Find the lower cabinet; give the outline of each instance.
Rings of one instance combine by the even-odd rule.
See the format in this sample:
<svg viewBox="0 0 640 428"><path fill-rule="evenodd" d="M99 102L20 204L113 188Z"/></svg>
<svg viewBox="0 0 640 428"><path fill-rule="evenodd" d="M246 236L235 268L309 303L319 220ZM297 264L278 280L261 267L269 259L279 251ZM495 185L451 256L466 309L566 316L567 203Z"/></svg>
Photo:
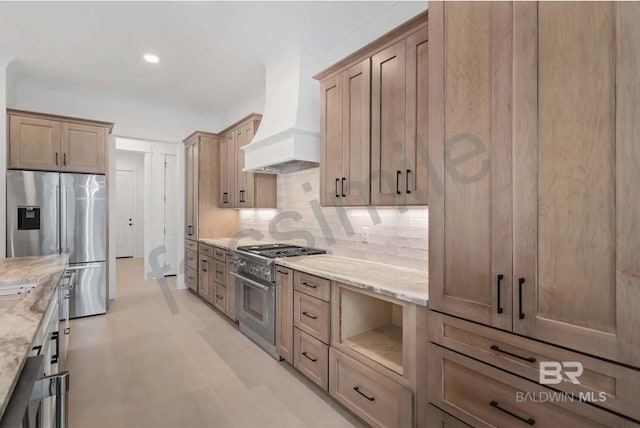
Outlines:
<svg viewBox="0 0 640 428"><path fill-rule="evenodd" d="M467 428L470 426L456 418L443 411L431 404L427 406L427 428Z"/></svg>
<svg viewBox="0 0 640 428"><path fill-rule="evenodd" d="M212 301L213 283L213 274L212 272L214 264L213 258L205 255L201 253L199 259L199 273L198 277L199 281L198 294L204 299L210 302Z"/></svg>
<svg viewBox="0 0 640 428"><path fill-rule="evenodd" d="M235 309L236 301L235 297L236 293L234 278L231 274L231 257L230 253L226 253L225 267L226 295L226 302L225 313L231 320L236 321L236 313Z"/></svg>
<svg viewBox="0 0 640 428"><path fill-rule="evenodd" d="M428 356L430 365L429 378L430 391L429 396L433 404L474 427L521 427L530 426L554 428L560 427L591 428L638 427L633 422L577 400L570 400L558 392L463 355L431 343Z"/></svg>
<svg viewBox="0 0 640 428"><path fill-rule="evenodd" d="M276 351L281 358L290 364L294 364L293 339L294 330L293 323L293 270L284 267L277 266L276 271Z"/></svg>
<svg viewBox="0 0 640 428"><path fill-rule="evenodd" d="M296 328L294 330L294 367L319 386L326 391L328 390L328 353L329 345L328 345Z"/></svg>
<svg viewBox="0 0 640 428"><path fill-rule="evenodd" d="M411 391L359 362L332 348L329 351L329 394L343 404L372 426L377 427L400 428L409 428L413 427L412 395Z"/></svg>
<svg viewBox="0 0 640 428"><path fill-rule="evenodd" d="M200 242L185 239L185 284L202 298L235 322L235 290L233 278L231 274L231 256L225 249Z"/></svg>
<svg viewBox="0 0 640 428"><path fill-rule="evenodd" d="M215 290L213 292L213 303L216 308L225 314L226 306L226 288L216 282L214 285Z"/></svg>
<svg viewBox="0 0 640 428"><path fill-rule="evenodd" d="M188 287L194 292L198 292L198 275L196 270L188 267L185 270L185 282Z"/></svg>

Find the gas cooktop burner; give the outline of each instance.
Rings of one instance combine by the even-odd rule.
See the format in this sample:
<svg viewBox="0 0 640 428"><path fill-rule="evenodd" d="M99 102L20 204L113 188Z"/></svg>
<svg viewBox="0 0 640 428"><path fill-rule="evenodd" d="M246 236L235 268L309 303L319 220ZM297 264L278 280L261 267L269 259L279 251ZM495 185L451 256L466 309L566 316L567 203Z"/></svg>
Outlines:
<svg viewBox="0 0 640 428"><path fill-rule="evenodd" d="M309 255L326 254L325 250L318 249L314 248L304 247L286 244L266 244L262 245L240 246L236 250L258 255L267 258L274 258L291 257Z"/></svg>

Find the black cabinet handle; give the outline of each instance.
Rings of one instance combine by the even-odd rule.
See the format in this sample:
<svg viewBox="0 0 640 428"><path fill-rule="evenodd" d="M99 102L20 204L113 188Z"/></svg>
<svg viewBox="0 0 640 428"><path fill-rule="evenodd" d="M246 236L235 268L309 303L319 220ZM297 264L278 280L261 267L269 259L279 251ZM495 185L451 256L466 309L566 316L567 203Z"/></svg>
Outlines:
<svg viewBox="0 0 640 428"><path fill-rule="evenodd" d="M308 359L313 362L316 362L317 360L317 358L313 358L309 356L307 352L305 351L306 352L302 352L302 355Z"/></svg>
<svg viewBox="0 0 640 428"><path fill-rule="evenodd" d="M208 264L207 260L203 259L202 258L202 263L206 265L208 265ZM204 272L208 272L208 271L205 267L204 265L203 265L202 270Z"/></svg>
<svg viewBox="0 0 640 428"><path fill-rule="evenodd" d="M495 345L491 345L490 348L491 350L505 354L531 363L535 363L536 359L532 357L524 357L510 352L502 349L499 346Z"/></svg>
<svg viewBox="0 0 640 428"><path fill-rule="evenodd" d="M288 275L288 272L287 271L283 271L278 269L277 272L284 275Z"/></svg>
<svg viewBox="0 0 640 428"><path fill-rule="evenodd" d="M409 194L411 193L409 184L410 180L410 175L411 171L412 170L408 169L406 171L406 193Z"/></svg>
<svg viewBox="0 0 640 428"><path fill-rule="evenodd" d="M311 315L307 312L305 311L306 312L302 312L302 316L303 315L307 317L315 320L316 318L317 320L317 316Z"/></svg>
<svg viewBox="0 0 640 428"><path fill-rule="evenodd" d="M40 355L42 349L42 345L37 345L32 348L33 351L37 351L37 354L35 355Z"/></svg>
<svg viewBox="0 0 640 428"><path fill-rule="evenodd" d="M341 193L342 197L346 197L346 195L344 191L344 187L346 178L344 177L342 178L341 187Z"/></svg>
<svg viewBox="0 0 640 428"><path fill-rule="evenodd" d="M369 396L365 394L360 390L359 386L356 386L352 388L355 391L359 394L366 398L366 399L370 401L374 401L375 399L375 397Z"/></svg>
<svg viewBox="0 0 640 428"><path fill-rule="evenodd" d="M519 319L524 319L525 315L522 309L522 287L525 282L525 278L519 278L518 283L519 281Z"/></svg>
<svg viewBox="0 0 640 428"><path fill-rule="evenodd" d="M55 152L55 163L57 167L59 164L58 156L58 152Z"/></svg>
<svg viewBox="0 0 640 428"><path fill-rule="evenodd" d="M223 195L223 203L228 203L228 192L224 192Z"/></svg>
<svg viewBox="0 0 640 428"><path fill-rule="evenodd" d="M216 299L220 300L221 299L223 298L222 295L216 295Z"/></svg>
<svg viewBox="0 0 640 428"><path fill-rule="evenodd" d="M223 271L218 271L217 269L216 274L220 275L224 273Z"/></svg>
<svg viewBox="0 0 640 428"><path fill-rule="evenodd" d="M335 185L335 195L336 197L340 197L340 195L338 191L338 186L340 181L339 178L336 178Z"/></svg>
<svg viewBox="0 0 640 428"><path fill-rule="evenodd" d="M303 285L310 288L316 289L317 287L317 285L310 284L306 282L302 282L302 286Z"/></svg>
<svg viewBox="0 0 640 428"><path fill-rule="evenodd" d="M56 341L56 345L55 350L55 355L52 356L51 361L52 364L58 363L59 355L59 332L56 331L51 334L51 339Z"/></svg>
<svg viewBox="0 0 640 428"><path fill-rule="evenodd" d="M529 425L534 425L536 421L532 418L524 418L503 408L500 407L498 402L496 401L492 401L488 404L493 407L517 419L528 424Z"/></svg>
<svg viewBox="0 0 640 428"><path fill-rule="evenodd" d="M401 192L399 186L400 177L402 173L403 172L398 170L397 172L396 179L396 194L401 194Z"/></svg>
<svg viewBox="0 0 640 428"><path fill-rule="evenodd" d="M70 327L66 327L68 328L65 328L64 333L65 335L69 335L70 333Z"/></svg>
<svg viewBox="0 0 640 428"><path fill-rule="evenodd" d="M504 309L501 305L501 283L504 278L504 274L498 274L497 279L497 313L499 314L503 313Z"/></svg>
<svg viewBox="0 0 640 428"><path fill-rule="evenodd" d="M63 166L66 166L66 153L63 153Z"/></svg>

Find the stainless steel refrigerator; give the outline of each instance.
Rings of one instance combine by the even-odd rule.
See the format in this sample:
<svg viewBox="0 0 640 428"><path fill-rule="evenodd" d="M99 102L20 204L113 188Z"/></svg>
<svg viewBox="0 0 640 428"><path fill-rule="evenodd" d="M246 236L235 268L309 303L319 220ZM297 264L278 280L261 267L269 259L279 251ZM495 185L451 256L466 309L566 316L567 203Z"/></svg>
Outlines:
<svg viewBox="0 0 640 428"><path fill-rule="evenodd" d="M75 287L71 291L69 313L70 318L74 318L105 313L107 300L106 265L106 250L107 208L105 175L98 175L44 172L34 171L7 171L7 257L36 256L69 253L69 269L76 273Z"/></svg>

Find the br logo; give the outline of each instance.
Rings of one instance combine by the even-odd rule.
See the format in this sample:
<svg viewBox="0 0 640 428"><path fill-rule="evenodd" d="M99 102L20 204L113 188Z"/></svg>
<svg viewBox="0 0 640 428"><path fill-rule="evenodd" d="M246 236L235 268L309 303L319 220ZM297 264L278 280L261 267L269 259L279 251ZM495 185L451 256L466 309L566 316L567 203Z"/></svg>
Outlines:
<svg viewBox="0 0 640 428"><path fill-rule="evenodd" d="M584 373L583 365L579 362L569 362L541 361L539 368L539 384L559 384L565 380L574 384L580 384L579 377Z"/></svg>

